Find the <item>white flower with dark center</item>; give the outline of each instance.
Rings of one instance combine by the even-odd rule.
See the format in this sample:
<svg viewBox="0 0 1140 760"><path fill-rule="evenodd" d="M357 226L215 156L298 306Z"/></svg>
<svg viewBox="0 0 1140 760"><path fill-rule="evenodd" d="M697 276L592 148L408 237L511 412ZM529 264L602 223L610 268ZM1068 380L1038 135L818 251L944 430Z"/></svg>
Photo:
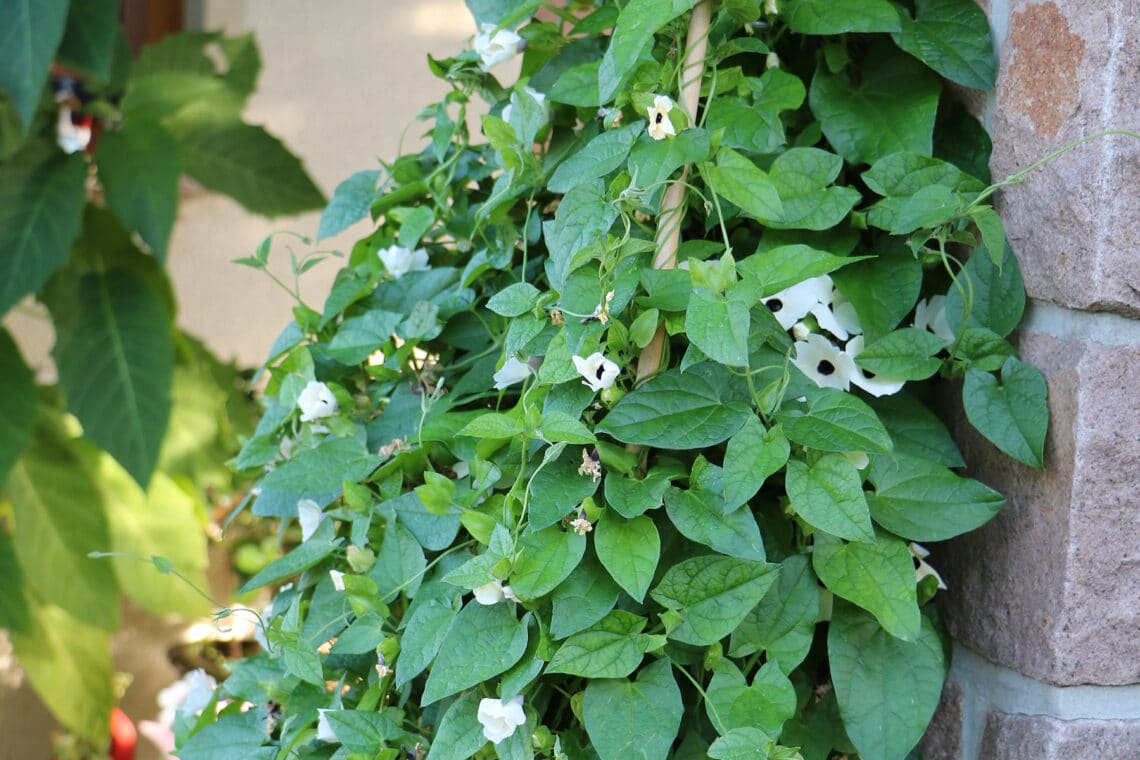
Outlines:
<svg viewBox="0 0 1140 760"><path fill-rule="evenodd" d="M845 341L852 335L863 333L861 324L853 306L834 285L829 276L825 275L820 279L825 279L830 286L825 297L815 306L811 310L811 314L815 317L821 328L828 331L837 338Z"/></svg>
<svg viewBox="0 0 1140 760"><path fill-rule="evenodd" d="M320 523L324 518L323 512L319 504L311 499L306 498L298 501L297 505L298 517L302 532L302 540L306 541L314 534Z"/></svg>
<svg viewBox="0 0 1140 760"><path fill-rule="evenodd" d="M584 383L594 391L599 391L613 386L620 372L618 365L598 351L585 358L577 356L571 357L578 373L584 377Z"/></svg>
<svg viewBox="0 0 1140 760"><path fill-rule="evenodd" d="M377 254L387 270L394 278L399 279L406 273L414 271L425 271L429 269L427 252L423 249L410 250L396 245L392 245L385 249L379 250Z"/></svg>
<svg viewBox="0 0 1140 760"><path fill-rule="evenodd" d="M477 712L477 719L483 727L484 737L495 744L513 735L516 728L526 722L526 717L522 706L523 702L523 695L518 695L505 702L495 698L485 698L480 701Z"/></svg>
<svg viewBox="0 0 1140 760"><path fill-rule="evenodd" d="M897 393L904 385L906 381L883 377L860 367L855 363L855 371L851 378L851 382L865 391L876 397ZM853 362L864 349L864 335L856 335L847 343L845 351Z"/></svg>
<svg viewBox="0 0 1140 760"><path fill-rule="evenodd" d="M336 414L338 410L338 403L332 392L325 383L317 381L309 381L297 398L297 405L301 412L301 422L310 422Z"/></svg>
<svg viewBox="0 0 1140 760"><path fill-rule="evenodd" d="M820 303L826 302L832 286L830 278L822 276L805 280L776 293L760 299L774 315L781 326L786 330L790 329Z"/></svg>
<svg viewBox="0 0 1140 760"><path fill-rule="evenodd" d="M330 570L329 575L335 590L341 592L345 591L345 585L344 580L345 573L335 570Z"/></svg>
<svg viewBox="0 0 1140 760"><path fill-rule="evenodd" d="M917 329L929 331L947 342L954 342L956 335L949 325L946 313L946 295L935 295L927 299L920 300L916 306L913 326Z"/></svg>
<svg viewBox="0 0 1140 760"><path fill-rule="evenodd" d="M330 709L318 708L318 721L316 738L321 741L329 743L341 743L327 718L327 713L335 711Z"/></svg>
<svg viewBox="0 0 1140 760"><path fill-rule="evenodd" d="M818 386L848 390L851 380L858 370L850 356L819 334L811 334L803 341L795 341L796 357L791 361L800 371Z"/></svg>
<svg viewBox="0 0 1140 760"><path fill-rule="evenodd" d="M653 105L648 108L648 133L653 140L661 140L676 134L675 129L669 117L669 113L674 106L673 101L666 95L657 95L654 99Z"/></svg>
<svg viewBox="0 0 1140 760"><path fill-rule="evenodd" d="M70 108L62 107L59 111L57 126L57 141L61 149L66 153L70 154L85 150L91 141L92 135L91 126L82 124L77 125L72 122L72 113Z"/></svg>
<svg viewBox="0 0 1140 760"><path fill-rule="evenodd" d="M504 585L498 580L494 580L473 590L474 598L480 604L488 606L505 601L513 601L518 602L519 600L509 585Z"/></svg>
<svg viewBox="0 0 1140 760"><path fill-rule="evenodd" d="M494 373L493 378L495 382L494 387L497 390L502 390L510 386L523 381L533 373L531 368L528 363L521 361L512 355L506 360L501 369Z"/></svg>
<svg viewBox="0 0 1140 760"><path fill-rule="evenodd" d="M908 547L916 565L916 583L920 582L926 577L931 576L937 579L939 589L945 590L948 588L937 571L924 560L931 553L922 546L914 542L910 542Z"/></svg>
<svg viewBox="0 0 1140 760"><path fill-rule="evenodd" d="M509 60L521 52L525 45L524 39L510 29L497 29L495 24L483 23L473 40L473 49L480 56L482 69L487 70Z"/></svg>

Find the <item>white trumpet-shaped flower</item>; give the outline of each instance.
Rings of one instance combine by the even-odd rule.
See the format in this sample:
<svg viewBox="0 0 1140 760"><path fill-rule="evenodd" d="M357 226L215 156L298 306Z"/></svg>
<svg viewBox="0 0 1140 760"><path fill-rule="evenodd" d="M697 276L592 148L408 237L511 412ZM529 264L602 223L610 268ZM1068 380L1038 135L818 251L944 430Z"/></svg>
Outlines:
<svg viewBox="0 0 1140 760"><path fill-rule="evenodd" d="M306 498L298 501L297 506L299 523L302 531L302 541L308 540L316 531L320 523L324 518L323 512L319 504L311 499Z"/></svg>
<svg viewBox="0 0 1140 760"><path fill-rule="evenodd" d="M497 390L502 390L508 387L524 380L531 375L533 371L528 363L521 361L512 355L506 360L501 369L494 373L493 378L495 382L493 387Z"/></svg>
<svg viewBox="0 0 1140 760"><path fill-rule="evenodd" d="M330 570L329 575L333 586L336 591L345 591L345 585L344 580L345 573L335 570Z"/></svg>
<svg viewBox="0 0 1140 760"><path fill-rule="evenodd" d="M879 397L896 393L904 386L905 381L881 376L864 369L855 364L855 371L851 377L851 382L860 388L874 396ZM853 362L864 349L864 336L856 335L847 343L845 351Z"/></svg>
<svg viewBox="0 0 1140 760"><path fill-rule="evenodd" d="M88 146L92 138L92 127L84 124L75 124L72 120L72 111L66 107L60 107L57 124L57 141L60 147L64 152L69 154L85 150Z"/></svg>
<svg viewBox="0 0 1140 760"><path fill-rule="evenodd" d="M519 600L509 585L504 585L498 579L473 589L474 598L480 604L488 606L505 601L513 601L518 602Z"/></svg>
<svg viewBox="0 0 1140 760"><path fill-rule="evenodd" d="M327 713L335 711L330 709L318 708L318 721L316 738L321 741L331 743L340 743L340 741L328 720Z"/></svg>
<svg viewBox="0 0 1140 760"><path fill-rule="evenodd" d="M826 302L832 287L831 279L825 275L804 280L776 293L761 299L785 330L790 329L800 320L820 304Z"/></svg>
<svg viewBox="0 0 1140 760"><path fill-rule="evenodd" d="M482 69L486 70L505 62L519 54L525 45L524 39L516 33L508 29L497 29L495 24L483 23L473 40L473 49L480 56Z"/></svg>
<svg viewBox="0 0 1140 760"><path fill-rule="evenodd" d="M480 701L477 712L477 719L483 727L484 737L495 744L513 735L516 728L526 722L526 717L522 706L523 702L523 695L518 695L505 702L496 698L485 698Z"/></svg>
<svg viewBox="0 0 1140 760"><path fill-rule="evenodd" d="M948 588L937 571L924 560L931 553L921 545L914 542L910 542L908 547L913 558L916 564L916 583L920 582L926 577L933 577L937 579L938 588L944 590Z"/></svg>
<svg viewBox="0 0 1140 760"><path fill-rule="evenodd" d="M338 403L332 392L325 383L317 381L310 381L301 392L297 399L297 405L301 412L301 422L310 422L336 414L338 410Z"/></svg>
<svg viewBox="0 0 1140 760"><path fill-rule="evenodd" d="M673 101L666 95L657 95L654 99L653 105L648 108L648 133L653 140L661 140L676 134L675 129L669 115L674 105Z"/></svg>
<svg viewBox="0 0 1140 760"><path fill-rule="evenodd" d="M571 357L578 373L584 377L584 384L594 391L599 391L613 386L620 372L619 366L600 352L596 352L585 358L577 356Z"/></svg>
<svg viewBox="0 0 1140 760"><path fill-rule="evenodd" d="M819 303L812 307L811 313L816 319L821 328L829 332L837 338L845 341L852 335L861 334L863 330L857 314L853 306L834 285L829 276L825 275L820 278L825 280L830 287L826 289L825 294Z"/></svg>
<svg viewBox="0 0 1140 760"><path fill-rule="evenodd" d="M406 273L414 271L424 271L429 269L427 252L423 249L410 250L396 245L392 245L385 249L379 250L377 254L387 270L394 278L399 279Z"/></svg>
<svg viewBox="0 0 1140 760"><path fill-rule="evenodd" d="M949 324L946 312L946 295L935 295L927 299L920 300L915 308L915 316L913 326L917 329L929 331L948 342L954 341L956 336Z"/></svg>
<svg viewBox="0 0 1140 760"><path fill-rule="evenodd" d="M848 390L853 377L858 371L850 356L820 334L811 334L804 340L793 343L797 354L791 361L802 373L818 386Z"/></svg>

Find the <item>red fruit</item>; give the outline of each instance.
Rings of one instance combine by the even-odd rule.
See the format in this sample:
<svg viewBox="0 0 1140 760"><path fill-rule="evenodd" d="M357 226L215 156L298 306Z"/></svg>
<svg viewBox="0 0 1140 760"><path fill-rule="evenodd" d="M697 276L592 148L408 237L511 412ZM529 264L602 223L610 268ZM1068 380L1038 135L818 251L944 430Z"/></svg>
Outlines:
<svg viewBox="0 0 1140 760"><path fill-rule="evenodd" d="M137 732L134 724L131 720L119 707L114 707L110 717L111 743L109 753L112 760L134 760L137 742Z"/></svg>

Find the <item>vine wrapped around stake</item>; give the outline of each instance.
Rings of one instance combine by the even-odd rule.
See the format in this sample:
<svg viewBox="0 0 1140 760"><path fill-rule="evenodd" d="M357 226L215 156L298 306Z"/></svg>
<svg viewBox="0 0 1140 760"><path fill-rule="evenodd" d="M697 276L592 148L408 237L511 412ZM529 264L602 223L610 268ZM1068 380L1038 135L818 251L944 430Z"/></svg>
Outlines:
<svg viewBox="0 0 1140 760"><path fill-rule="evenodd" d="M906 758L932 717L946 673L945 634L930 600L944 587L930 543L962 534L988 521L1004 503L1000 494L958 472L965 464L946 427L925 402L931 382L960 385L968 420L1006 454L1040 468L1046 422L1044 379L1007 342L1025 307L1020 273L991 206L984 134L942 81L992 87L987 20L970 0L945 0L978 60L925 62L918 34L937 34L940 22L921 16L900 29L898 15L743 2L632 0L563 7L471 1L480 30L470 50L429 64L453 91L423 112L429 144L342 185L321 224L324 235L352 222L342 209L370 207L375 230L356 244L320 315L300 309L270 363L264 419L236 466L262 474L252 511L302 526L287 552L244 585L243 591L283 583L265 617L272 652L234 663L225 698L281 707L271 727L236 708L180 734L183 759L203 758L223 730L259 750L328 758L722 758ZM522 55L520 80L507 89L489 73L510 57ZM465 127L476 97L484 100L481 141Z"/></svg>

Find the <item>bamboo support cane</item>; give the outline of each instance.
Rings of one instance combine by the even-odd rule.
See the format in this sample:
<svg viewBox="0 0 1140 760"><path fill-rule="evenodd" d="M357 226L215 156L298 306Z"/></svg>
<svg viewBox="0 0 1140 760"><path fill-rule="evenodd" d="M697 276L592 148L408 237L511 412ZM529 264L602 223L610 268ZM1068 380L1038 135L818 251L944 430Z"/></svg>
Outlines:
<svg viewBox="0 0 1140 760"><path fill-rule="evenodd" d="M691 15L681 73L681 90L678 104L689 119L690 124L695 124L702 77L704 73L712 0L702 0L694 8ZM680 231L685 205L685 185L688 175L688 166L684 166L679 179L668 186L664 195L655 240L657 251L653 263L654 269L670 269L676 266L676 255L680 241ZM663 360L666 335L664 324L660 324L651 341L642 351L637 362L636 385L659 372Z"/></svg>

